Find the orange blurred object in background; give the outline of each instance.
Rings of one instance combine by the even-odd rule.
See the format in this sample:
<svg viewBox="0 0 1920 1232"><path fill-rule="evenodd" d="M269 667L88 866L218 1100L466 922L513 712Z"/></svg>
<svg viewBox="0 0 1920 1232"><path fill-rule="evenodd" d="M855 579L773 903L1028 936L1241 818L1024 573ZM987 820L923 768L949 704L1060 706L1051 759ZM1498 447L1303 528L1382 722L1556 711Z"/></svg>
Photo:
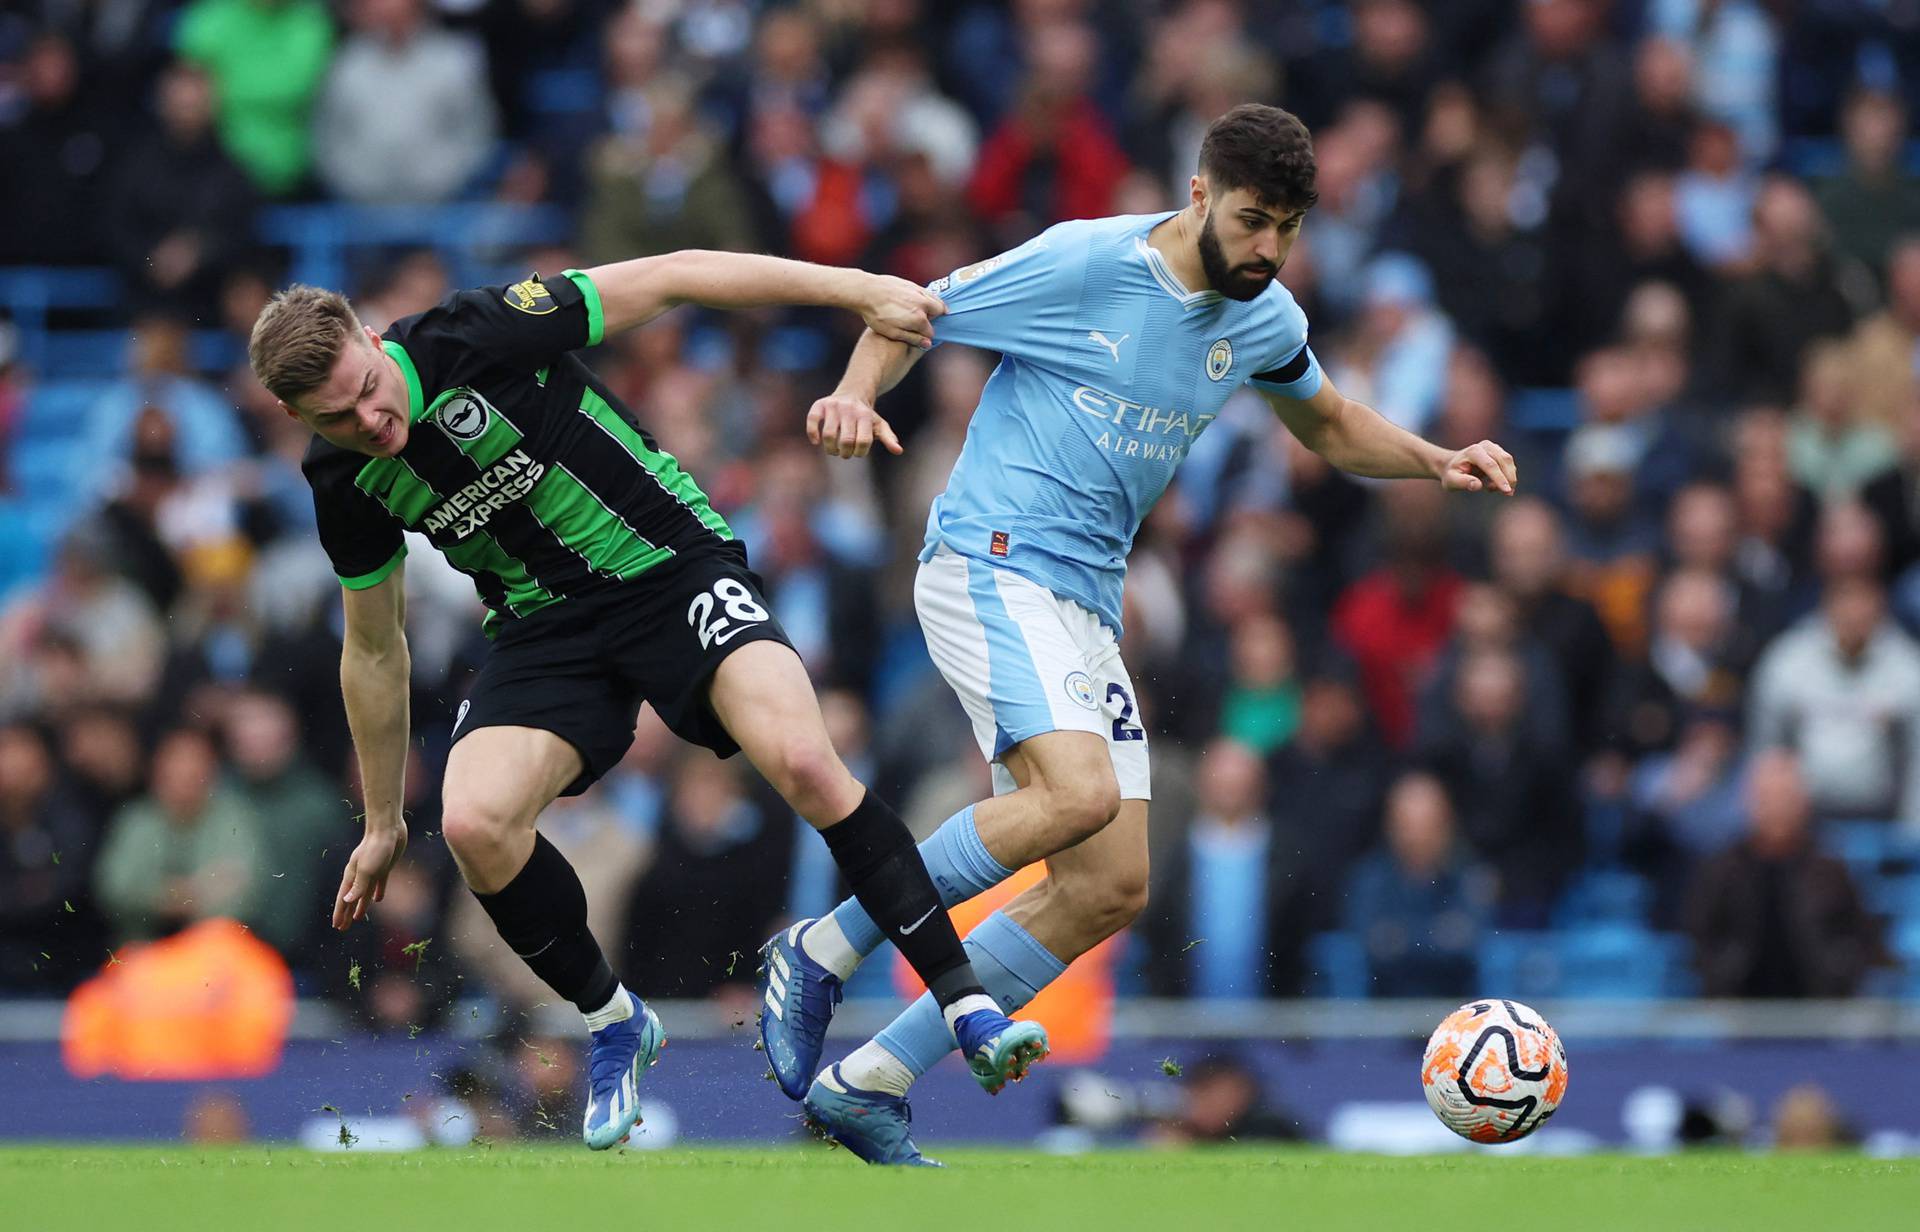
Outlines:
<svg viewBox="0 0 1920 1232"><path fill-rule="evenodd" d="M128 1080L190 1080L263 1076L278 1066L295 1007L293 979L281 955L242 925L229 919L206 920L162 941L124 947L101 972L75 990L67 1004L63 1025L63 1057L70 1072L81 1078L109 1075Z"/></svg>

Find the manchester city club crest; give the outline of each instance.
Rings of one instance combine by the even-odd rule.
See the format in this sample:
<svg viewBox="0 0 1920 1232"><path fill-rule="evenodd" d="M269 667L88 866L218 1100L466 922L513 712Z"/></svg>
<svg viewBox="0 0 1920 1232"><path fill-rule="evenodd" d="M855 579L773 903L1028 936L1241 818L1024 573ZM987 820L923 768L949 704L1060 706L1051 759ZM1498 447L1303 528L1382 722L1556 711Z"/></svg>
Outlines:
<svg viewBox="0 0 1920 1232"><path fill-rule="evenodd" d="M1229 339L1223 338L1213 343L1208 352L1206 360L1206 369L1209 379L1217 382L1225 378L1233 364L1233 349Z"/></svg>
<svg viewBox="0 0 1920 1232"><path fill-rule="evenodd" d="M1078 704L1090 710L1098 708L1092 681L1085 672L1076 671L1069 674L1065 679L1066 690L1070 698Z"/></svg>
<svg viewBox="0 0 1920 1232"><path fill-rule="evenodd" d="M442 404L437 413L437 422L448 435L459 441L473 441L485 433L490 421L490 407L478 394L462 390Z"/></svg>

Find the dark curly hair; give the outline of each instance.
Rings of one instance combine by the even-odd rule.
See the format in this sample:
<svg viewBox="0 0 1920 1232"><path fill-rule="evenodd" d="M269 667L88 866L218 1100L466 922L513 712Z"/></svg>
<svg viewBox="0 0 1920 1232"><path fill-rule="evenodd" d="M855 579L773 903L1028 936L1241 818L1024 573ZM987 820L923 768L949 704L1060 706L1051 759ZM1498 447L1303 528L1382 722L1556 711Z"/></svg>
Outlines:
<svg viewBox="0 0 1920 1232"><path fill-rule="evenodd" d="M1209 126L1200 150L1199 170L1217 193L1249 188L1262 204L1282 207L1289 211L1310 209L1317 201L1316 166L1311 137L1305 125L1291 113L1277 107L1251 103L1235 106Z"/></svg>

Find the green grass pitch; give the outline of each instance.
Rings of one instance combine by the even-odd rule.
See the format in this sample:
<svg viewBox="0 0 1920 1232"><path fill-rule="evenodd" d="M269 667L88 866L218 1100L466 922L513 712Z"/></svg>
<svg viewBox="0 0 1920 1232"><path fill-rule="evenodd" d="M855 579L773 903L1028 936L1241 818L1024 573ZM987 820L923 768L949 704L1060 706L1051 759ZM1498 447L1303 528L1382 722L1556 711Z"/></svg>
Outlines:
<svg viewBox="0 0 1920 1232"><path fill-rule="evenodd" d="M1275 1229L1440 1232L1505 1228L1618 1232L1784 1229L1830 1232L1920 1228L1920 1161L1883 1162L1850 1156L1788 1157L1723 1154L1662 1158L1380 1158L1295 1149L1104 1153L1076 1158L954 1149L945 1171L873 1170L828 1150L687 1150L609 1153L509 1146L401 1154L317 1155L290 1148L199 1149L89 1146L0 1149L0 1228L29 1232L128 1227L145 1232L314 1229L535 1230L620 1226L653 1229L975 1230L1162 1229Z"/></svg>

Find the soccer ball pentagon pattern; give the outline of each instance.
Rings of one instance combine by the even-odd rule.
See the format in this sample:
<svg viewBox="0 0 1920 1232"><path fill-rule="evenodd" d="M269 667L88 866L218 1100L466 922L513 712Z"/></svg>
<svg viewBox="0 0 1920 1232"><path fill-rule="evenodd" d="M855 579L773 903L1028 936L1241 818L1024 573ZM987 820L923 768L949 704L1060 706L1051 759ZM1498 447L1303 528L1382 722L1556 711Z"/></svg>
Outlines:
<svg viewBox="0 0 1920 1232"><path fill-rule="evenodd" d="M1569 1070L1559 1037L1539 1013L1515 1001L1487 999L1468 1003L1447 1017L1432 1033L1423 1057L1422 1080L1427 1102L1444 1125L1471 1141L1488 1144L1514 1142L1532 1133L1555 1113L1566 1092Z"/></svg>

